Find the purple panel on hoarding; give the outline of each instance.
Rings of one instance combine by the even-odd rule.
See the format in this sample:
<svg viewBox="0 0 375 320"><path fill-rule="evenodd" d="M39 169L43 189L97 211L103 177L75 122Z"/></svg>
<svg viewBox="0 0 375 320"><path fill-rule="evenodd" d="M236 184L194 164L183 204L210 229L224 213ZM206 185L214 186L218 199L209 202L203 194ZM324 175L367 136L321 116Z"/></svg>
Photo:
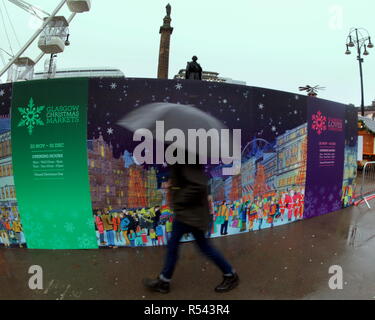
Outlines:
<svg viewBox="0 0 375 320"><path fill-rule="evenodd" d="M309 218L322 215L342 209L341 198L344 165L345 125L345 105L329 101L314 98L308 99L308 155L305 204L304 218Z"/></svg>

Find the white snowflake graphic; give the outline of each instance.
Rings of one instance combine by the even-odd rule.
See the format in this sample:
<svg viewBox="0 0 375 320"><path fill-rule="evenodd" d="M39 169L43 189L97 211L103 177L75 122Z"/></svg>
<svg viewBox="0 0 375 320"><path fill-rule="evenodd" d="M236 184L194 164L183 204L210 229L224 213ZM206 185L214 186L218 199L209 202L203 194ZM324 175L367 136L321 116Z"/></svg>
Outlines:
<svg viewBox="0 0 375 320"><path fill-rule="evenodd" d="M93 219L89 218L86 222L86 225L89 227L93 227L94 226L94 222Z"/></svg>
<svg viewBox="0 0 375 320"><path fill-rule="evenodd" d="M69 233L73 233L75 229L75 227L73 223L65 223L64 227L65 231Z"/></svg>
<svg viewBox="0 0 375 320"><path fill-rule="evenodd" d="M295 100L299 100L299 96L297 94L295 97Z"/></svg>
<svg viewBox="0 0 375 320"><path fill-rule="evenodd" d="M108 136L109 135L113 135L114 131L114 129L113 128L109 128L107 131Z"/></svg>
<svg viewBox="0 0 375 320"><path fill-rule="evenodd" d="M111 83L110 88L113 90L117 88L117 84L115 83Z"/></svg>
<svg viewBox="0 0 375 320"><path fill-rule="evenodd" d="M87 248L91 246L92 244L92 238L87 235L88 234L84 234L78 238L79 243L79 247L82 248Z"/></svg>
<svg viewBox="0 0 375 320"><path fill-rule="evenodd" d="M274 132L278 131L277 130L277 129L274 125L272 128L273 133Z"/></svg>
<svg viewBox="0 0 375 320"><path fill-rule="evenodd" d="M3 90L4 89L0 90L0 95L1 97L5 95L5 91Z"/></svg>
<svg viewBox="0 0 375 320"><path fill-rule="evenodd" d="M263 105L262 103L258 105L259 109L262 110L264 109L264 103Z"/></svg>
<svg viewBox="0 0 375 320"><path fill-rule="evenodd" d="M181 90L183 87L181 83L177 83L175 87L176 89L177 90Z"/></svg>
<svg viewBox="0 0 375 320"><path fill-rule="evenodd" d="M223 99L223 103L225 104L229 101L227 99Z"/></svg>

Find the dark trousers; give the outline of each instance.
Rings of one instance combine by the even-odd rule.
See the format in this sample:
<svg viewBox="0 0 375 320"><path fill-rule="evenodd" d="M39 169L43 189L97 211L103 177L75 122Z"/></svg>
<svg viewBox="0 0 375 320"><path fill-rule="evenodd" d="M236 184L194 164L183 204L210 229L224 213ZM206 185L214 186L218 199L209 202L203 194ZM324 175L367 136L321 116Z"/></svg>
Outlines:
<svg viewBox="0 0 375 320"><path fill-rule="evenodd" d="M229 222L228 220L224 222L221 226L221 235L223 235L227 233L228 231L228 226Z"/></svg>
<svg viewBox="0 0 375 320"><path fill-rule="evenodd" d="M176 264L178 260L178 255L179 251L180 241L183 235L187 233L192 233L201 252L208 257L211 261L215 263L220 270L225 274L232 274L233 272L232 266L228 263L225 259L211 244L209 240L205 236L205 232L198 229L175 220L173 225L173 229L170 241L169 242L164 268L161 274L165 279L172 279Z"/></svg>

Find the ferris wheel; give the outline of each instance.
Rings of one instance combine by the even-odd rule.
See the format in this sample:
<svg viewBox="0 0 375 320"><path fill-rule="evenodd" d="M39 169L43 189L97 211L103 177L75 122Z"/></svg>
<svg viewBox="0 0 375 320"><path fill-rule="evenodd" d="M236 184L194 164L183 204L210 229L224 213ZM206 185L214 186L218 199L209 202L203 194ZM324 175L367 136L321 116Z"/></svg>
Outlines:
<svg viewBox="0 0 375 320"><path fill-rule="evenodd" d="M19 80L29 80L33 73L35 65L42 59L45 54L51 54L50 59L46 64L48 68L48 73L53 74L55 67L54 59L56 55L64 51L65 47L70 45L69 36L69 25L75 17L77 13L89 12L91 8L91 0L61 0L51 14L42 9L23 0L6 0L17 6L40 20L42 24L25 44L21 46L18 40L16 32L4 1L2 1L3 7L0 6L0 17L8 41L9 49L7 50L0 48L0 55L5 65L0 72L0 79L8 70L8 81L12 82ZM34 60L28 57L22 56L25 52L38 38L38 47L41 52ZM72 14L68 18L58 15L59 12L66 4ZM11 40L12 31L20 47L19 51L14 53ZM6 64L3 53L9 56L9 60ZM9 32L5 25L7 21L10 25Z"/></svg>
<svg viewBox="0 0 375 320"><path fill-rule="evenodd" d="M245 159L249 154L253 153L271 151L273 150L273 146L271 143L264 139L260 138L256 138L247 143L247 145L243 148L242 153L242 158Z"/></svg>

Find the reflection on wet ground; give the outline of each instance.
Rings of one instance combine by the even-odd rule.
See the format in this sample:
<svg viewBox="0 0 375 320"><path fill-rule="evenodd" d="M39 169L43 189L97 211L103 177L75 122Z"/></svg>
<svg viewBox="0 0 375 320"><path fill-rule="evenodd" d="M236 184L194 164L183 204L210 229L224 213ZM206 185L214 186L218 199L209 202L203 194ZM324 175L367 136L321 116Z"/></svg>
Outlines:
<svg viewBox="0 0 375 320"><path fill-rule="evenodd" d="M108 300L129 299L246 299L375 299L375 212L362 205L324 216L272 229L212 240L221 249L236 268L241 278L241 285L231 293L220 295L214 293L213 288L221 279L220 272L210 263L196 252L192 242L182 246L181 257L172 286L172 293L166 296L148 293L141 285L142 278L146 276L155 276L161 268L165 248L126 249L91 251L36 251L17 249L0 249L0 299L104 299ZM33 291L28 288L29 275L28 270L31 265L41 265L44 271L44 283L43 290ZM342 266L343 272L343 290L330 290L328 283L331 276L329 268L334 265ZM375 207L374 200L371 207Z"/></svg>

